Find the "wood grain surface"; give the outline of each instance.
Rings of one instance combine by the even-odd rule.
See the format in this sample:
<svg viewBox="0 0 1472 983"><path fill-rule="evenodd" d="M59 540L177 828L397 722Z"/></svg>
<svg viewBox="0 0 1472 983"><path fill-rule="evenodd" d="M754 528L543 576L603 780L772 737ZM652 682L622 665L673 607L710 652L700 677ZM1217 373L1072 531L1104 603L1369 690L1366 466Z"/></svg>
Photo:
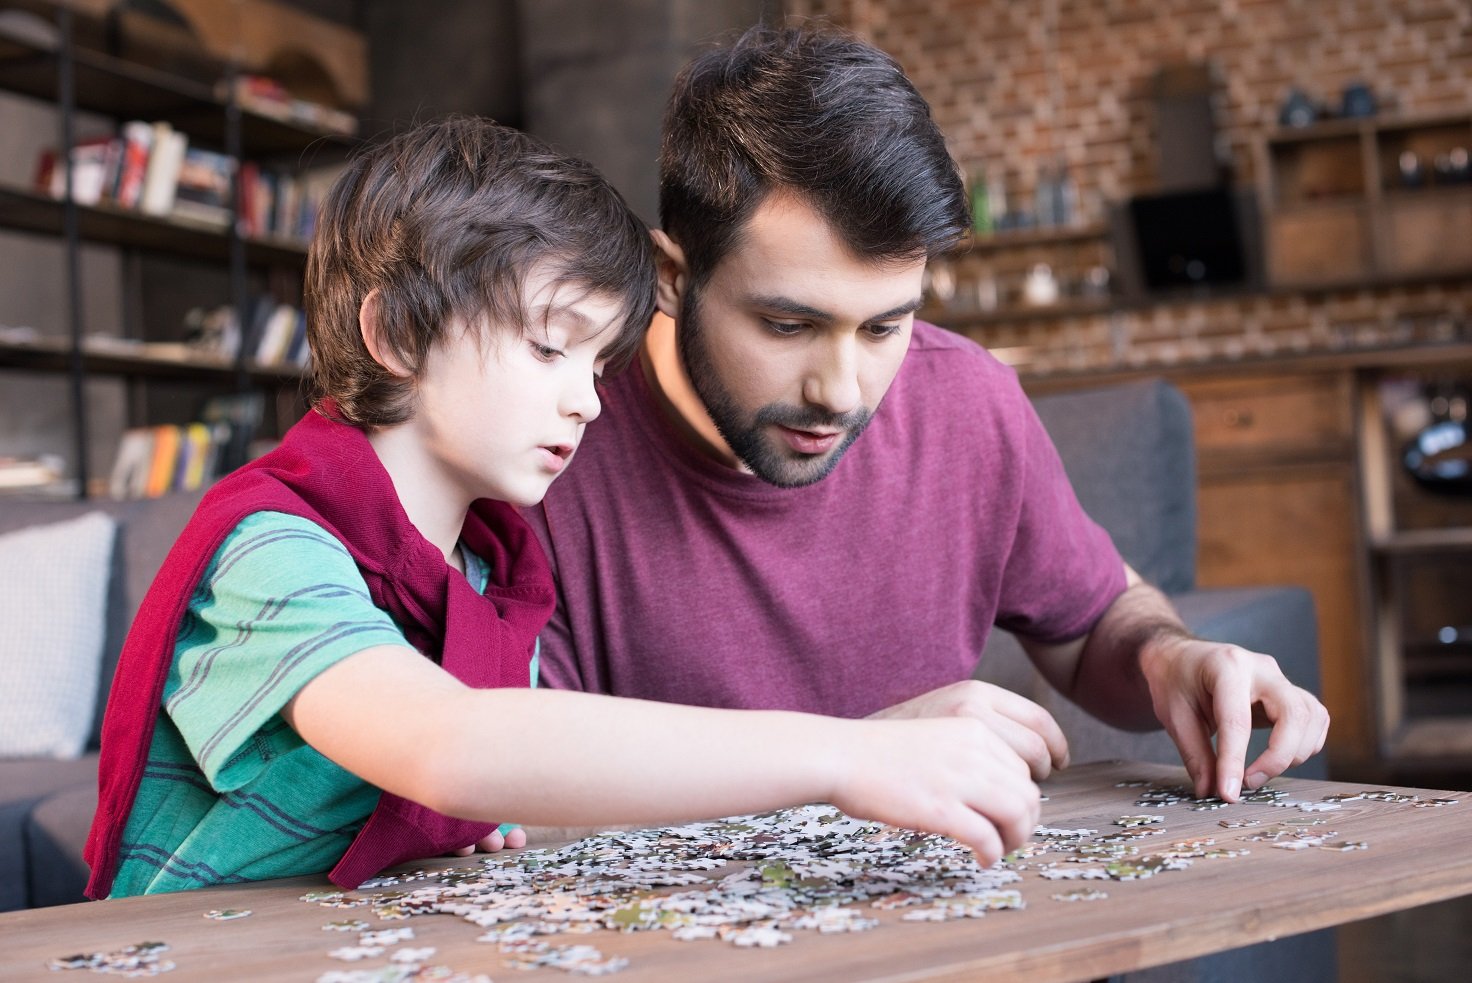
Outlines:
<svg viewBox="0 0 1472 983"><path fill-rule="evenodd" d="M1338 811L1315 814L1338 839L1364 841L1368 848L1351 852L1277 849L1264 842L1236 842L1252 829L1223 829L1219 820L1256 818L1274 824L1305 813L1264 804L1241 804L1211 811L1194 811L1184 804L1145 808L1134 805L1139 790L1115 787L1122 780L1185 782L1184 770L1157 765L1116 762L1077 766L1046 782L1043 825L1113 832L1120 816L1147 813L1164 816L1165 834L1149 838L1156 849L1190 837L1213 836L1218 847L1248 848L1245 857L1196 859L1190 868L1135 881L1049 880L1028 868L1019 886L1027 908L945 923L901 922L903 910L874 912L882 924L868 932L828 935L795 930L793 943L770 949L740 949L721 941L679 942L662 931L545 937L554 944L593 944L606 955L630 958L619 980L962 980L1024 977L1032 983L1090 979L1220 951L1472 893L1472 799L1436 809L1367 799L1348 802ZM414 927L412 946L438 949L430 962L505 980L569 979L559 969L524 971L508 967L496 946L475 941L481 928L442 914L382 923L367 908L329 909L299 900L303 892L330 887L323 876L0 914L0 980L95 978L84 971L48 972L48 960L80 952L109 951L144 941L166 941L176 967L164 980L313 980L331 970L380 968L388 957L349 963L329 958L328 950L356 942L355 934L323 931L328 921L363 917L373 928ZM1302 801L1367 786L1281 778L1272 783ZM1051 895L1085 884L1108 891L1106 900L1059 902ZM232 921L207 921L205 910L250 908L252 916ZM448 858L417 866L465 866L467 861ZM1427 798L1454 792L1396 789Z"/></svg>

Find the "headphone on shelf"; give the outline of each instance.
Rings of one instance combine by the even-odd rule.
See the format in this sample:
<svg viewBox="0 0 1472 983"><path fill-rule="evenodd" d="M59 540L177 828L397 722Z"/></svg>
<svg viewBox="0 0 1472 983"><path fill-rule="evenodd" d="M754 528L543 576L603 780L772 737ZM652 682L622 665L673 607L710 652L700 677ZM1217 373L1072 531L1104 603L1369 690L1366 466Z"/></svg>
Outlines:
<svg viewBox="0 0 1472 983"><path fill-rule="evenodd" d="M1461 411L1431 423L1420 431L1405 448L1402 459L1405 468L1416 481L1428 490L1453 494L1472 494L1472 440L1469 435L1463 402Z"/></svg>

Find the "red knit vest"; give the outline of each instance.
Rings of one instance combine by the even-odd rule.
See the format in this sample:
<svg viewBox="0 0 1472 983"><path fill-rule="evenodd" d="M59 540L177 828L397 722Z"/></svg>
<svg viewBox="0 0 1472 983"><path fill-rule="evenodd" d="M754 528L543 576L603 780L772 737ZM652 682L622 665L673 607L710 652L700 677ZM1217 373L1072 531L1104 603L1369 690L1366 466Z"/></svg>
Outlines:
<svg viewBox="0 0 1472 983"><path fill-rule="evenodd" d="M251 512L278 511L306 518L322 526L349 550L366 581L374 604L389 613L413 646L462 682L476 688L529 686L529 665L537 635L553 612L554 590L549 564L533 533L512 506L484 498L473 503L462 531L462 541L491 567L491 583L481 595L408 520L388 476L364 434L355 427L330 420L325 413L309 412L271 453L229 475L209 491L170 552L142 604L125 643L111 689L102 731L98 805L84 855L92 870L86 894L98 899L109 895L118 864L121 838L141 782L182 617L209 561L230 531ZM330 874L332 882L350 889L387 867L469 845L496 829L494 825L453 819L384 791L376 809Z"/></svg>

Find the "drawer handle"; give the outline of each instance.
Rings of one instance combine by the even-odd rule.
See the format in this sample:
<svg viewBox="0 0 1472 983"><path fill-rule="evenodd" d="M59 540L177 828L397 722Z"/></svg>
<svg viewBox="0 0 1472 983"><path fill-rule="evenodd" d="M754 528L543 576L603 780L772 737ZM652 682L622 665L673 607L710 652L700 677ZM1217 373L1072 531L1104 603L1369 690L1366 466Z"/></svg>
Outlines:
<svg viewBox="0 0 1472 983"><path fill-rule="evenodd" d="M1232 428L1243 429L1253 426L1254 422L1254 417L1251 410L1241 410L1233 408L1223 412L1222 417L1225 425Z"/></svg>

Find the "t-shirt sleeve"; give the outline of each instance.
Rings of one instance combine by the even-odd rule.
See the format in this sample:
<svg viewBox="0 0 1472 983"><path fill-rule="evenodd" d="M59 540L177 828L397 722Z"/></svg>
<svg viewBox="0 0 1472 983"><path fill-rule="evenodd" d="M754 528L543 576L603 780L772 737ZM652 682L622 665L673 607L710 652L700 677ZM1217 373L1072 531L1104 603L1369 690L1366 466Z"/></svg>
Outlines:
<svg viewBox="0 0 1472 983"><path fill-rule="evenodd" d="M1123 561L1107 532L1083 512L1052 441L1028 401L1022 397L1016 416L1016 452L1012 457L1021 472L1020 508L1014 541L1006 562L996 623L1008 631L1046 644L1068 641L1086 634L1126 585Z"/></svg>
<svg viewBox="0 0 1472 983"><path fill-rule="evenodd" d="M254 778L269 761L302 746L302 741L280 715L281 708L320 672L353 654L381 645L410 646L390 616L373 604L366 583L345 546L309 519L265 511L246 517L222 542L192 596L181 626L162 704L207 778L218 792L239 788Z"/></svg>
<svg viewBox="0 0 1472 983"><path fill-rule="evenodd" d="M523 516L537 535L549 560L557 587L555 609L548 623L539 634L535 664L537 668L536 685L543 688L581 691L586 689L580 671L566 606L566 597L557 565L557 554L551 531L551 521L544 503L522 510Z"/></svg>

